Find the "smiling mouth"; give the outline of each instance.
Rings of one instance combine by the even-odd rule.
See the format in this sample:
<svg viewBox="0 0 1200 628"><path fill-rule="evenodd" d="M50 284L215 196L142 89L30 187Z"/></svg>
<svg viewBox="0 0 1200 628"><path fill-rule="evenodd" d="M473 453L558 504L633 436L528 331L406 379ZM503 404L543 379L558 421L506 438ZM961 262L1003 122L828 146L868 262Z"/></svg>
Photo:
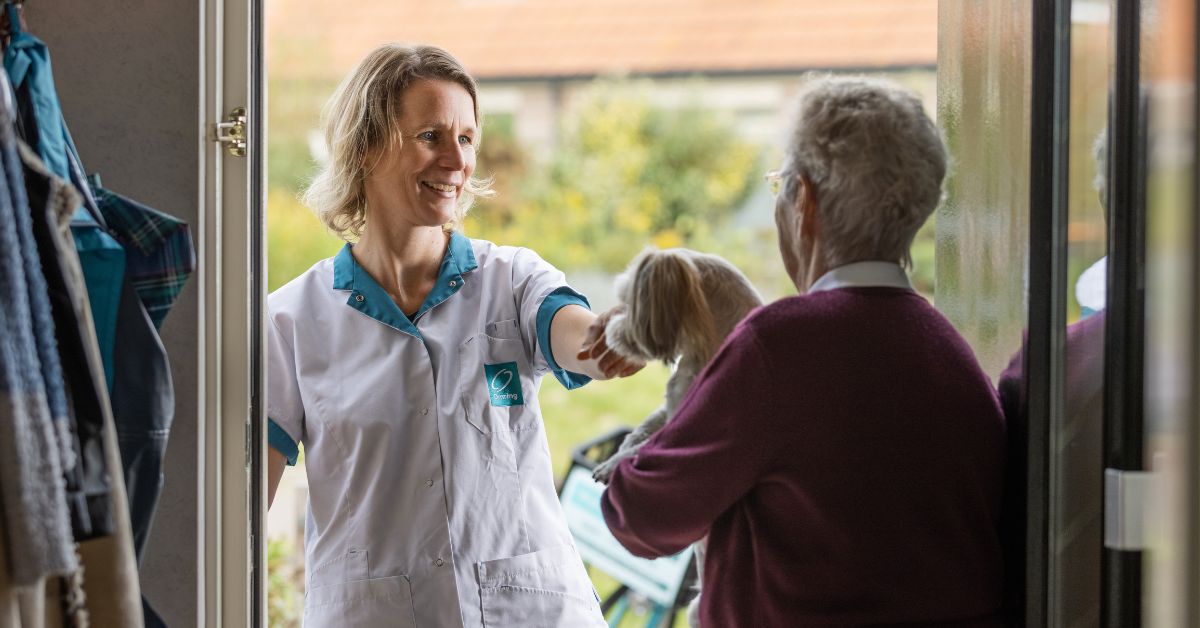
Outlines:
<svg viewBox="0 0 1200 628"><path fill-rule="evenodd" d="M457 186L453 185L426 181L421 181L422 185L435 191L443 193L453 193L457 191Z"/></svg>

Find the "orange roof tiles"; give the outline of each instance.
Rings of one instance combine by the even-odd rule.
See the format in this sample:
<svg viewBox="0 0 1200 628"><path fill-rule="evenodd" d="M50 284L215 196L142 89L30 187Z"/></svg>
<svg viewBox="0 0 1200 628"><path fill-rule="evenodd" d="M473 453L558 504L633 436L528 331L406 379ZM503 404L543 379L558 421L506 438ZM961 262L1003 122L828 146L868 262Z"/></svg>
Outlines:
<svg viewBox="0 0 1200 628"><path fill-rule="evenodd" d="M268 37L307 42L312 64L287 63L290 72L305 69L344 73L375 45L391 41L440 45L459 58L476 78L536 78L616 73L758 72L812 68L864 68L935 65L937 49L937 0L323 0L269 0L267 7Z"/></svg>

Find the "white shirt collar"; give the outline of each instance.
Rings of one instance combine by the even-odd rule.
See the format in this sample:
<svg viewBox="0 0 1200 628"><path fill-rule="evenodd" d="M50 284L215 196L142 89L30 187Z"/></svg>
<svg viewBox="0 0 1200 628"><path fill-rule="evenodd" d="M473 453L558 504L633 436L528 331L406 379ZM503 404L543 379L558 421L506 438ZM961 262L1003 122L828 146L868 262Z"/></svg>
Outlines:
<svg viewBox="0 0 1200 628"><path fill-rule="evenodd" d="M808 293L852 287L887 287L914 290L903 268L898 263L882 261L864 261L852 263L838 267L829 271L822 276L809 288Z"/></svg>

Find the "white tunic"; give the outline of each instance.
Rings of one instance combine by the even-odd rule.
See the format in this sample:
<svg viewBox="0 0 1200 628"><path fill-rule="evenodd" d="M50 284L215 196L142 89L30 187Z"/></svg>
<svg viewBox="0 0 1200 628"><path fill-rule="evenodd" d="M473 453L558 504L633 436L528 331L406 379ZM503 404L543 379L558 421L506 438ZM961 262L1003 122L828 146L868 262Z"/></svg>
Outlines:
<svg viewBox="0 0 1200 628"><path fill-rule="evenodd" d="M411 322L345 248L269 296L268 412L270 444L294 461L298 443L303 443L310 492L305 529L306 581L305 624L311 628L330 626L604 626L597 599L568 531L555 490L549 452L537 398L541 377L552 371L569 389L586 383L588 378L558 369L549 350L549 321L562 305L587 302L565 284L565 276L528 249L501 247L453 233L437 283Z"/></svg>

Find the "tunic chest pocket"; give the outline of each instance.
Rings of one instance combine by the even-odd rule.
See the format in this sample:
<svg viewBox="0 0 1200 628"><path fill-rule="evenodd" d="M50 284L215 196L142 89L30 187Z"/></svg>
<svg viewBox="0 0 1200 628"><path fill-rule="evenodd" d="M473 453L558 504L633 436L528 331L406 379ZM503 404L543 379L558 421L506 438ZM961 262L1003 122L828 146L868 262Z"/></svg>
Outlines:
<svg viewBox="0 0 1200 628"><path fill-rule="evenodd" d="M485 332L469 338L460 345L460 393L463 410L467 421L484 435L499 431L516 431L536 427L537 419L535 389L516 319L490 323L485 328Z"/></svg>

